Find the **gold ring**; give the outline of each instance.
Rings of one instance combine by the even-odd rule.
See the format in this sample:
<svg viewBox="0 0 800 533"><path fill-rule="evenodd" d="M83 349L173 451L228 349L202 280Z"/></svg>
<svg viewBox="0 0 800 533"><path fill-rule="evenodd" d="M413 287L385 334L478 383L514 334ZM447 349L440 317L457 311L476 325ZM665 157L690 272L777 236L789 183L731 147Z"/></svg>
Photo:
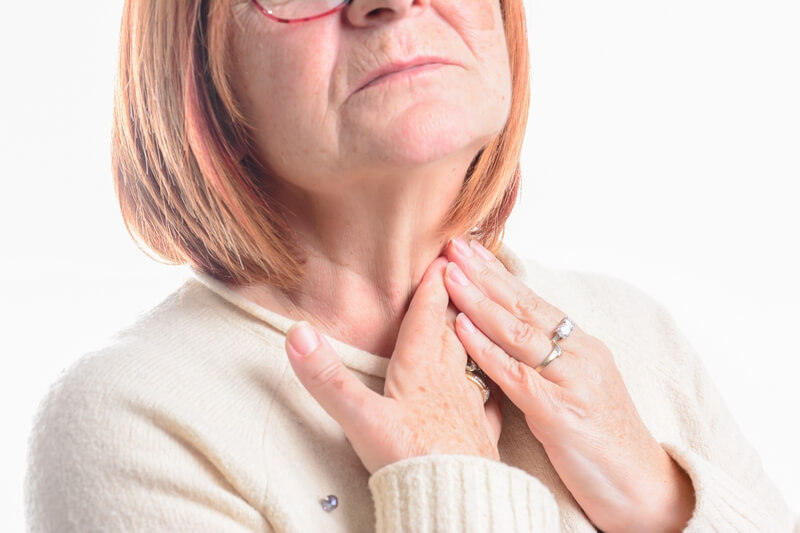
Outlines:
<svg viewBox="0 0 800 533"><path fill-rule="evenodd" d="M488 400L490 393L489 389L484 378L486 377L484 373L471 358L468 358L467 364L465 369L466 377L478 386L481 391L483 398L484 405Z"/></svg>

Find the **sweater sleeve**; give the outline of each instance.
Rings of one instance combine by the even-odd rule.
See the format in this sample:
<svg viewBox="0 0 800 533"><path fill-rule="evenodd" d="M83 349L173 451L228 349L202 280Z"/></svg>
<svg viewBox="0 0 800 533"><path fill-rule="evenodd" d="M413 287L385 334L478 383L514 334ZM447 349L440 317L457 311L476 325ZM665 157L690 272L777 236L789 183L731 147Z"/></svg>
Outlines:
<svg viewBox="0 0 800 533"><path fill-rule="evenodd" d="M396 533L412 531L420 533L439 532L481 533L550 532L560 531L558 508L552 493L538 480L521 469L499 462L479 457L460 455L429 455L406 459L386 466L373 473L369 480L369 487L375 503L377 533Z"/></svg>
<svg viewBox="0 0 800 533"><path fill-rule="evenodd" d="M28 443L28 468L25 480L25 501L27 530L34 533L103 532L215 532L248 533L273 531L265 518L236 492L192 437L189 430L163 412L155 409L70 372L56 383L40 405Z"/></svg>
<svg viewBox="0 0 800 533"><path fill-rule="evenodd" d="M683 394L675 393L679 400L676 405L684 430L685 437L682 442L661 442L664 449L687 472L694 486L696 503L693 514L685 530L690 533L710 531L800 533L800 521L795 518L777 489L767 476L757 453L746 440L708 374L701 359L685 337L678 330L673 318L662 308L667 332L669 355L673 357L673 369L679 371L669 378Z"/></svg>

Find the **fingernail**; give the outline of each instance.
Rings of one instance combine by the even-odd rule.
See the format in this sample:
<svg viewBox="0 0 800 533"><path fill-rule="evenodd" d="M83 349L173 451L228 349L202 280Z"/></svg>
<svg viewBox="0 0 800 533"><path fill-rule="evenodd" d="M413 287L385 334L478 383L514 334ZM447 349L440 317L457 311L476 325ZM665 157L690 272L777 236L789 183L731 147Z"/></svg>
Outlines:
<svg viewBox="0 0 800 533"><path fill-rule="evenodd" d="M447 266L447 273L450 278L455 282L462 286L468 286L468 280L464 274L458 266L454 263L450 262Z"/></svg>
<svg viewBox="0 0 800 533"><path fill-rule="evenodd" d="M299 357L305 357L316 349L319 344L319 340L313 328L306 321L299 321L291 327L287 333L289 344Z"/></svg>
<svg viewBox="0 0 800 533"><path fill-rule="evenodd" d="M470 245L474 250L477 254L479 256L484 260L488 262L494 260L494 255L480 243L476 240L472 240Z"/></svg>
<svg viewBox="0 0 800 533"><path fill-rule="evenodd" d="M457 252L465 257L472 257L473 253L469 246L460 238L453 238L452 241Z"/></svg>
<svg viewBox="0 0 800 533"><path fill-rule="evenodd" d="M475 331L476 329L474 325L468 317L461 311L457 316L456 320L460 322L464 329L471 333Z"/></svg>

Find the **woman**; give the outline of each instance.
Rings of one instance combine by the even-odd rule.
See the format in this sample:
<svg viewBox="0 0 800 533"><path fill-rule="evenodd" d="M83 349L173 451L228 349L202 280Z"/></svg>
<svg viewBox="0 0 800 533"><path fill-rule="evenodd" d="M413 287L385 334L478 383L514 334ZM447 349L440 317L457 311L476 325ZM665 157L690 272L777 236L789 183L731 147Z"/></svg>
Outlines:
<svg viewBox="0 0 800 533"><path fill-rule="evenodd" d="M528 62L521 0L339 0L139 2L127 2L122 27L114 144L115 177L123 215L134 237L165 260L192 265L196 277L106 347L80 361L56 384L39 413L27 489L30 527L38 531L606 531L800 531L709 382L699 361L662 307L626 284L597 276L552 270L515 256L500 240L519 185L518 161L528 102Z"/></svg>

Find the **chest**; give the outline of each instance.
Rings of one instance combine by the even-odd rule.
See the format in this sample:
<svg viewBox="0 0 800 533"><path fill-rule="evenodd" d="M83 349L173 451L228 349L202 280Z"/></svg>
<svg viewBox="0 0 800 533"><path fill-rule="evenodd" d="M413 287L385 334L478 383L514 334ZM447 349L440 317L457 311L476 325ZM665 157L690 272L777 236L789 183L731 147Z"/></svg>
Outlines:
<svg viewBox="0 0 800 533"><path fill-rule="evenodd" d="M268 489L263 512L273 524L288 532L322 531L336 533L374 533L374 506L368 486L369 475L337 424L333 420L322 417L316 419L288 410L273 412L274 423L281 426L286 433L274 442L264 469L270 479L265 480ZM546 485L556 498L561 520L561 532L592 533L596 531L563 484L549 461L542 447L531 434L520 411L508 404L504 410L504 427L499 446L502 461L528 472ZM336 507L330 504L335 499Z"/></svg>

